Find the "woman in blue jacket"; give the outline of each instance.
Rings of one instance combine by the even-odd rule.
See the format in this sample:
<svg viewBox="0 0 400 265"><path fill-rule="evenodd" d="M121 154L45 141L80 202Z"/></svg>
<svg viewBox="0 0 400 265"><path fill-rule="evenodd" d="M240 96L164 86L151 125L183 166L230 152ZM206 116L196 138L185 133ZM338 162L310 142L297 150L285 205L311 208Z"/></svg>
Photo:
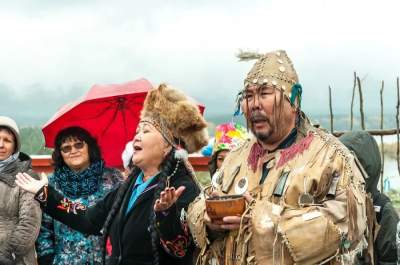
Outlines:
<svg viewBox="0 0 400 265"><path fill-rule="evenodd" d="M104 163L101 157L100 149L95 139L85 130L79 127L69 127L59 132L55 140L55 148L52 156L54 163L55 169L53 174L49 176L49 184L65 198L74 202L79 203L88 207L93 205L101 199L119 183L122 181L122 176L118 170L105 167ZM92 235L87 237L80 232L69 227L61 222L54 219L47 214L43 214L41 230L38 238L36 244L39 265L78 265L86 264L90 265L101 264L102 258L102 238L98 236Z"/></svg>

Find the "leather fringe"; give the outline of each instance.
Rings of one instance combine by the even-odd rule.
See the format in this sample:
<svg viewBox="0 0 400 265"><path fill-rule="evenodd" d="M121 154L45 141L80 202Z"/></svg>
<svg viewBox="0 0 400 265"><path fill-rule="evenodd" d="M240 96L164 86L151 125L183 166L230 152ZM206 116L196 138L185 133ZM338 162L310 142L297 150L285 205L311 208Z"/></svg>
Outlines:
<svg viewBox="0 0 400 265"><path fill-rule="evenodd" d="M353 241L357 239L359 233L358 229L357 220L357 200L355 196L352 188L351 185L347 188L347 215L349 219L348 234L348 240Z"/></svg>

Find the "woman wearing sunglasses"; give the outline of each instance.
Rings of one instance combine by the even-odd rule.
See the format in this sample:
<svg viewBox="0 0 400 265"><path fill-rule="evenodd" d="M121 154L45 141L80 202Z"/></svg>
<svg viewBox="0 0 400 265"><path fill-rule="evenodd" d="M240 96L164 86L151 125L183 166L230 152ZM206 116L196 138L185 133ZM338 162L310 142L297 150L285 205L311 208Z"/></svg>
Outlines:
<svg viewBox="0 0 400 265"><path fill-rule="evenodd" d="M35 250L35 240L39 232L41 216L39 204L35 201L32 194L21 189L15 185L15 179L18 172L27 172L37 178L37 176L32 171L30 157L20 151L21 143L19 130L15 121L8 117L0 116L0 265L36 265Z"/></svg>
<svg viewBox="0 0 400 265"><path fill-rule="evenodd" d="M60 131L57 135L55 141L55 147L52 156L54 163L54 173L48 177L49 184L64 197L73 202L88 206L93 205L102 198L120 182L122 181L122 176L118 170L105 167L101 155L100 149L95 139L85 130L79 127L70 127ZM102 244L101 237L97 236L87 236L70 228L64 224L54 219L47 214L43 214L41 230L38 238L36 244L39 265L47 265L100 264L102 259Z"/></svg>
<svg viewBox="0 0 400 265"><path fill-rule="evenodd" d="M134 153L132 159L134 166L130 175L125 182L116 190L110 193L101 201L94 206L88 208L64 199L43 179L39 181L34 180L25 174L18 174L16 183L24 189L36 194L35 198L40 202L45 212L74 228L88 234L103 234L105 246L104 250L106 265L187 265L192 264L193 243L186 220L186 211L188 206L196 197L200 191L192 169L187 159L187 153L192 153L197 151L207 144L207 137L206 123L199 111L198 107L194 104L182 93L165 85L160 86L148 92L141 115L141 119L133 140Z"/></svg>

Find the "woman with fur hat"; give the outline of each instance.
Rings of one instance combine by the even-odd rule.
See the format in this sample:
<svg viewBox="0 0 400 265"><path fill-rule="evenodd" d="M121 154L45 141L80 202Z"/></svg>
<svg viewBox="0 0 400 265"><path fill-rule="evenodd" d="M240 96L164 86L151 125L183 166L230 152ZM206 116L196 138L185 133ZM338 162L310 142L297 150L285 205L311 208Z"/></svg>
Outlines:
<svg viewBox="0 0 400 265"><path fill-rule="evenodd" d="M41 217L41 213L39 205L34 199L32 194L15 185L15 179L18 172L25 172L37 179L37 175L32 170L30 157L20 151L21 144L19 130L15 121L8 117L0 116L0 265L32 265L36 264L35 251L35 241L40 229Z"/></svg>
<svg viewBox="0 0 400 265"><path fill-rule="evenodd" d="M132 265L137 264L191 264L193 247L185 216L185 211L189 205L199 193L200 189L195 179L193 171L187 159L187 154L197 151L207 143L206 124L196 105L188 100L186 96L178 91L165 85L161 85L148 93L141 115L141 119L133 140L134 154L132 159L134 167L126 182L95 205L88 208L65 199L52 188L45 179L36 182L26 174L18 175L16 183L21 187L33 193L46 213L76 229L87 234L102 234L104 238L106 264Z"/></svg>

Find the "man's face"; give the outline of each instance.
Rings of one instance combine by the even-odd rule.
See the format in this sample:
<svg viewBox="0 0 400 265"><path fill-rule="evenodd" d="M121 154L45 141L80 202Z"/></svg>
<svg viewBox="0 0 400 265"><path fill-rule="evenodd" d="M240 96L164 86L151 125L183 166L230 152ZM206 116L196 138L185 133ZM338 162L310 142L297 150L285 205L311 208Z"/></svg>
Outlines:
<svg viewBox="0 0 400 265"><path fill-rule="evenodd" d="M286 127L292 126L291 121L293 114L294 116L293 109L288 101L282 97L282 91L271 86L250 86L245 89L242 104L242 109L249 123L252 133L262 142L268 143L281 140L279 133L281 131L286 131ZM281 104L283 104L281 113L279 113ZM279 130L276 125L280 126Z"/></svg>

